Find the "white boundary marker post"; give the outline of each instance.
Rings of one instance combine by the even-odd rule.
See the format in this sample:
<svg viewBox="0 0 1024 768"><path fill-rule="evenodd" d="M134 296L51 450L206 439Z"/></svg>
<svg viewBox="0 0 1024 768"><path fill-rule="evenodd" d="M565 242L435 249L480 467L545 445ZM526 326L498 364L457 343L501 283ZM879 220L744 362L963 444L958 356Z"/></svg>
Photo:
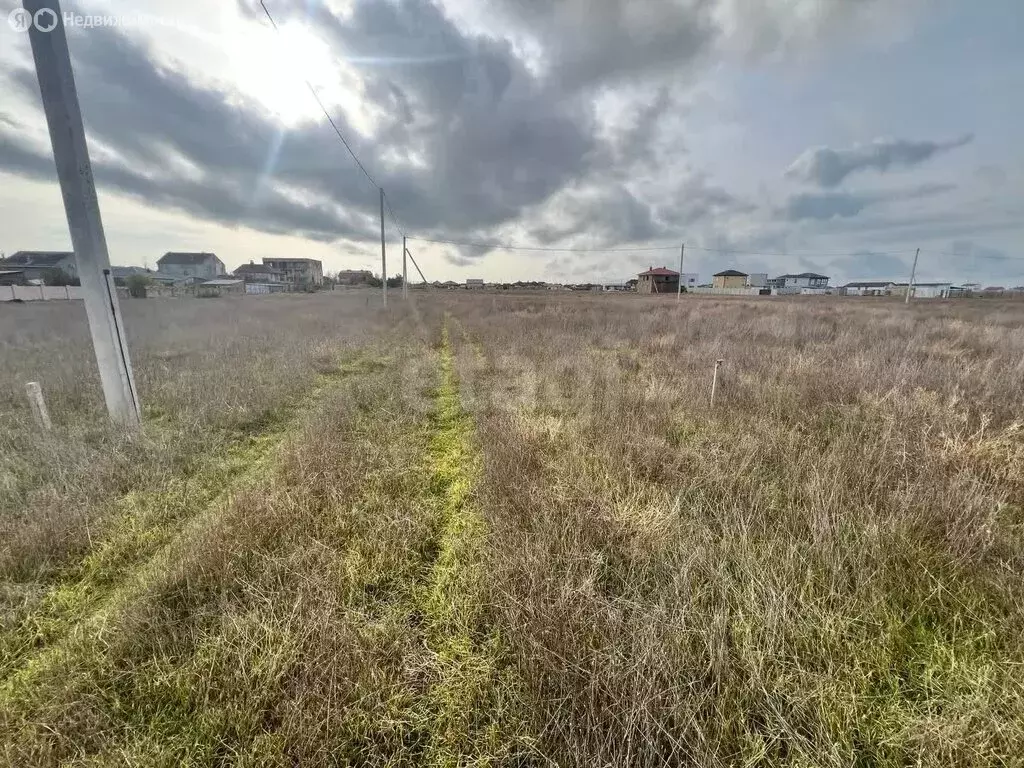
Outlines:
<svg viewBox="0 0 1024 768"><path fill-rule="evenodd" d="M24 9L32 15L34 22L28 30L68 224L76 258L83 296L106 404L112 420L127 426L139 425L140 410L116 292L111 290L109 257L92 172L59 0L23 0Z"/></svg>
<svg viewBox="0 0 1024 768"><path fill-rule="evenodd" d="M26 385L26 390L34 418L38 426L43 430L48 431L52 430L52 423L43 396L41 386L38 382L28 382Z"/></svg>
<svg viewBox="0 0 1024 768"><path fill-rule="evenodd" d="M725 360L719 359L715 361L710 401L710 407L714 409L719 369Z"/></svg>

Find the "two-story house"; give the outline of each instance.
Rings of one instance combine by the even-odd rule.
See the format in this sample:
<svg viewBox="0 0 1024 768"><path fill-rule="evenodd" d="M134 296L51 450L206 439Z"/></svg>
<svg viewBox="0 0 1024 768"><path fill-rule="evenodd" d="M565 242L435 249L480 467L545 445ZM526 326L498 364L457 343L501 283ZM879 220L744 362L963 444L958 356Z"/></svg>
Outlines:
<svg viewBox="0 0 1024 768"><path fill-rule="evenodd" d="M323 273L322 262L318 260L305 258L294 258L276 257L263 259L263 264L271 269L282 273L285 282L295 285L312 286L323 286Z"/></svg>
<svg viewBox="0 0 1024 768"><path fill-rule="evenodd" d="M207 280L216 278L226 274L225 264L214 253L174 252L168 252L158 260L157 265L159 274L185 279L192 278L202 280Z"/></svg>

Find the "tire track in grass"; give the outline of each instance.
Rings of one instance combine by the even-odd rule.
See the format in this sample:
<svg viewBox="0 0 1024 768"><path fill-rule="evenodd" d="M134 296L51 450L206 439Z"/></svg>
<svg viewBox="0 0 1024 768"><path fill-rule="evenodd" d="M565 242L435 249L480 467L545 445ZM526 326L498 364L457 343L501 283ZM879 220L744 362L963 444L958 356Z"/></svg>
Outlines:
<svg viewBox="0 0 1024 768"><path fill-rule="evenodd" d="M122 500L127 509L112 527L112 533L69 576L50 589L38 610L32 613L0 641L3 657L0 666L0 707L15 707L20 699L31 691L34 683L59 667L61 661L72 657L81 643L103 632L108 620L127 606L173 563L175 547L211 523L234 495L253 486L273 464L282 445L297 428L298 419L283 417L269 431L233 444L220 457L189 482L175 481L170 489L129 495ZM313 389L296 405L288 409L288 415L303 413L344 377L374 369L380 362L362 355L340 364L338 370L319 375ZM157 512L148 526L138 514L151 508Z"/></svg>
<svg viewBox="0 0 1024 768"><path fill-rule="evenodd" d="M446 316L440 348L441 382L435 396L435 408L428 450L431 502L438 510L437 556L420 591L418 611L423 616L424 638L429 654L426 691L413 707L416 726L429 735L423 763L433 766L488 765L524 760L533 750L519 714L520 688L510 665L503 664L501 637L486 625L485 608L482 602L483 550L487 545L487 526L473 501L473 488L480 471L480 458L475 445L472 417L462 409L455 359Z"/></svg>

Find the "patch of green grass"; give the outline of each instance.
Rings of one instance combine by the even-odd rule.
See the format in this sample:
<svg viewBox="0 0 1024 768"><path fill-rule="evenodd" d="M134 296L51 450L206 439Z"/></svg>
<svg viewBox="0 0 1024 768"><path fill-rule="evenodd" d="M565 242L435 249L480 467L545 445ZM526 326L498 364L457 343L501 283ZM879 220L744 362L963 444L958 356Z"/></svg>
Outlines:
<svg viewBox="0 0 1024 768"><path fill-rule="evenodd" d="M479 472L479 457L473 444L473 421L462 409L453 351L446 325L440 350L441 383L436 394L436 406L429 445L430 495L439 512L437 556L420 596L426 641L432 657L426 693L416 704L416 723L430 735L423 763L434 766L491 765L525 757L533 745L517 712L519 687L511 666L503 663L500 637L485 625L480 586L483 578L481 551L486 545L486 525L472 501L473 484Z"/></svg>
<svg viewBox="0 0 1024 768"><path fill-rule="evenodd" d="M0 636L0 680L12 675L36 649L46 658L47 645L58 640L94 613L102 617L109 605L125 600L145 583L166 547L214 517L232 495L243 492L272 468L275 452L294 427L290 420L301 407L279 408L263 425L265 432L243 432L216 454L194 459L197 471L186 477L172 477L159 489L129 493L115 502L117 511L93 549L79 564L65 570L36 606ZM320 373L310 393L299 402L315 402L341 375ZM15 686L25 684L46 664L37 660L16 676ZM364 364L359 356L351 356L345 363L357 372L361 365L377 365L376 357Z"/></svg>

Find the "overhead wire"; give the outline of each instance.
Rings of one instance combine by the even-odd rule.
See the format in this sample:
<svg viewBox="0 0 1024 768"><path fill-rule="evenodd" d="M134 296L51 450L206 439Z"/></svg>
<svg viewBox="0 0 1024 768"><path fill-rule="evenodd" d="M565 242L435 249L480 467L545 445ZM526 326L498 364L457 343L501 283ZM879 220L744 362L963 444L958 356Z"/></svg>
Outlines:
<svg viewBox="0 0 1024 768"><path fill-rule="evenodd" d="M385 191L384 196L385 203L389 213L396 228L403 237L407 237L407 234L398 219L390 202L390 199Z"/></svg>
<svg viewBox="0 0 1024 768"><path fill-rule="evenodd" d="M379 185L360 160L343 134L335 121L326 108L316 89L308 79L302 78L307 87L337 135L356 164L370 182L379 189ZM275 31L280 35L280 28L267 7L264 0L260 0L260 4Z"/></svg>

